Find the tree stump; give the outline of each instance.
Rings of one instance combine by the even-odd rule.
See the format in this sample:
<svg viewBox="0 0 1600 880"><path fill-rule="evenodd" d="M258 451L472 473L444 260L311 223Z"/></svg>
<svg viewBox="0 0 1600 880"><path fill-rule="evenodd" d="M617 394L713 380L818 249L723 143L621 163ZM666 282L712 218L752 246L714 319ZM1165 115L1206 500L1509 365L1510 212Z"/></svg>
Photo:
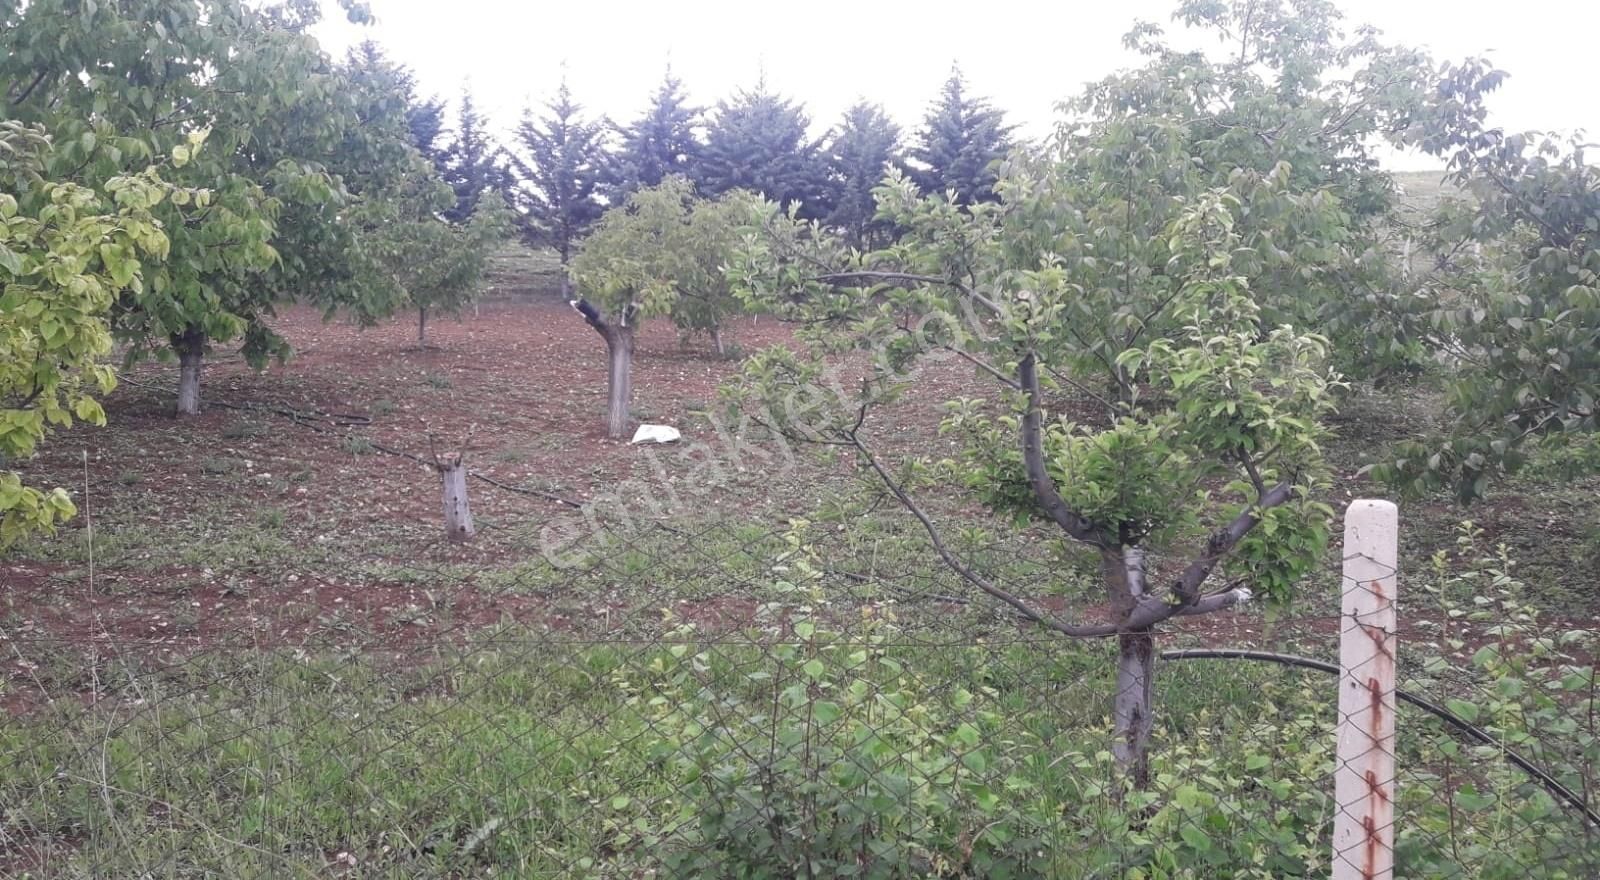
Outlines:
<svg viewBox="0 0 1600 880"><path fill-rule="evenodd" d="M446 536L452 542L467 542L475 536L475 529L469 503L467 484L468 471L461 453L435 458L435 467L442 478L442 499Z"/></svg>

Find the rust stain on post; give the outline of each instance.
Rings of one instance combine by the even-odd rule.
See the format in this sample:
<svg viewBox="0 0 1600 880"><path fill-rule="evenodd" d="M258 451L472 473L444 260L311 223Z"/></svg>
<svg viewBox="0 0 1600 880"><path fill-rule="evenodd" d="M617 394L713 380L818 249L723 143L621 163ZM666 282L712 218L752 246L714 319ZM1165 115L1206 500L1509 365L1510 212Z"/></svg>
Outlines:
<svg viewBox="0 0 1600 880"><path fill-rule="evenodd" d="M1366 779L1371 793L1377 804L1381 805L1389 803L1389 797L1385 786L1378 779L1376 775L1372 770L1368 770L1366 774Z"/></svg>
<svg viewBox="0 0 1600 880"><path fill-rule="evenodd" d="M1374 880L1378 875L1377 871L1378 853L1381 842L1372 816L1368 815L1362 818L1363 829L1365 833L1364 857L1362 867L1362 875L1365 880Z"/></svg>

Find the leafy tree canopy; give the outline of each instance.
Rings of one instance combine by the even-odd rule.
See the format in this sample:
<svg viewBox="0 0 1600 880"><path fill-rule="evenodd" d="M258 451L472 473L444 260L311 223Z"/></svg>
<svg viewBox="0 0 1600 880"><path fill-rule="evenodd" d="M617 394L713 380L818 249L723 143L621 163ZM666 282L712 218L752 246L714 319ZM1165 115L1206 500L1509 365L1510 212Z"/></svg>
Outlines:
<svg viewBox="0 0 1600 880"><path fill-rule="evenodd" d="M372 289L361 301L372 309L360 315L370 321L406 305L419 311L419 341L425 342L426 319L430 313L457 314L478 295L490 252L509 235L513 220L511 212L497 191L481 197L466 222L454 223L447 218L458 203L456 193L422 151L407 149L405 163L376 176L355 171L347 179L359 198L343 216L343 229L360 242L346 268L352 278L360 280ZM352 75L374 104L362 118L413 121L435 102L417 99L410 71L385 59L369 44L351 55Z"/></svg>
<svg viewBox="0 0 1600 880"><path fill-rule="evenodd" d="M1494 475L1521 467L1531 443L1558 444L1590 440L1600 424L1596 402L1600 397L1600 174L1579 138L1569 142L1541 133L1509 134L1484 126L1483 97L1497 87L1505 75L1479 60L1450 68L1440 92L1460 103L1430 127L1421 141L1425 148L1449 160L1449 178L1467 193L1465 200L1445 202L1416 238L1436 268L1398 298L1396 333L1402 342L1420 341L1445 364L1449 423L1441 434L1401 445L1397 459L1376 468L1377 474L1412 490L1451 485L1463 500L1482 496Z"/></svg>
<svg viewBox="0 0 1600 880"><path fill-rule="evenodd" d="M710 330L739 305L724 270L742 237L740 233L770 210L768 203L748 192L735 191L710 200L698 198L689 180L674 176L661 184L631 194L624 205L608 211L573 262L580 294L605 312L630 327L646 317L669 314L684 330Z"/></svg>
<svg viewBox="0 0 1600 880"><path fill-rule="evenodd" d="M30 456L52 427L63 427L79 421L100 426L106 418L94 395L107 393L116 385L113 373L103 361L112 343L108 314L119 291L144 287L143 265L166 257L170 241L153 211L167 199L204 207L212 203L208 191L173 188L160 177L161 168L152 167L136 175L111 177L100 189L44 176L55 164L55 147L43 129L8 120L0 125L0 548L35 529L47 529L75 512L65 490L45 491L25 484L6 464Z"/></svg>
<svg viewBox="0 0 1600 880"><path fill-rule="evenodd" d="M398 130L362 114L374 105L304 32L320 15L319 4L306 0L263 6L228 0L146 0L92 4L45 0L5 7L0 82L12 118L47 126L56 142L40 175L51 180L77 179L93 190L159 159L171 159L167 176L180 187L203 187L211 194L206 205L169 198L151 209L170 239L165 259L145 261L142 285L123 289L113 311L115 330L132 343L130 357L164 351L169 341L195 357L208 343L243 338L245 355L255 363L287 349L265 322L277 302L306 297L328 308L351 303L367 290L342 270L355 243L339 220L350 194L340 172L375 176L406 161ZM204 133L207 148L196 151L193 139Z"/></svg>
<svg viewBox="0 0 1600 880"><path fill-rule="evenodd" d="M1458 111L1460 102L1438 91L1439 69L1423 52L1386 43L1368 28L1346 35L1336 8L1325 2L1195 2L1180 3L1175 19L1225 51L1214 53L1173 49L1159 28L1141 24L1126 39L1146 59L1143 65L1092 84L1068 104L1053 145L1078 185L1122 187L1120 200L1095 199L1122 218L1120 233L1108 216L1099 218L1100 238L1074 271L1097 278L1086 310L1119 323L1121 340L1170 333L1176 326L1167 303L1174 286L1164 271L1165 250L1150 233L1168 224L1195 193L1224 186L1247 203L1236 231L1248 247L1239 264L1267 325L1317 326L1333 338L1338 364L1353 375L1369 375L1418 362L1422 346L1373 328L1390 325L1396 291L1393 181L1378 168L1375 150L1385 142L1406 147ZM1140 252L1130 239L1152 241L1154 250ZM1120 300L1106 299L1122 272ZM1112 329L1092 319L1100 335ZM1111 332L1110 356L1120 343Z"/></svg>
<svg viewBox="0 0 1600 880"><path fill-rule="evenodd" d="M1145 66L1092 85L1051 142L993 165L992 201L928 193L898 174L878 190L879 218L902 233L896 243L862 254L817 224L771 221L745 247L735 269L751 303L795 319L819 354L863 347L875 355L859 381L831 373L822 360L775 348L749 361L735 395L790 436L850 449L869 476L920 520L940 557L969 583L1035 621L1072 636L1116 635L1119 685L1113 708L1118 757L1140 783L1150 715L1151 634L1165 619L1228 608L1255 592L1280 600L1323 554L1332 511L1315 497L1327 478L1320 448L1339 379L1331 340L1307 331L1337 306L1389 293L1379 223L1388 210L1387 182L1369 163L1367 139L1384 135L1405 143L1460 107L1436 89L1436 70L1420 54L1386 46L1366 31L1346 42L1326 4L1195 3L1180 6L1179 20L1230 37L1227 57L1169 50L1149 26L1129 38L1148 57ZM1040 522L1098 554L1110 620L1063 620L1004 590L968 566L918 499L921 488L963 486L1001 515ZM872 413L915 381L919 365L929 357L959 357L993 380L993 393L951 403L943 428L961 450L948 461L888 462ZM946 91L950 107L966 101L957 83Z"/></svg>

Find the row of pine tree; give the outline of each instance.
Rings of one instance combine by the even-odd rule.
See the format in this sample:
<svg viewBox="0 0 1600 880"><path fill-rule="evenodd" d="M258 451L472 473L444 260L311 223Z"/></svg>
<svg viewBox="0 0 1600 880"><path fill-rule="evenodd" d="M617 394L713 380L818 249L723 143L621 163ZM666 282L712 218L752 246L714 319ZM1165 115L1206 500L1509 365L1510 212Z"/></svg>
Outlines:
<svg viewBox="0 0 1600 880"><path fill-rule="evenodd" d="M528 241L557 250L564 266L574 248L609 205L619 204L629 193L679 174L691 180L700 194L710 198L735 189L748 189L836 228L859 248L880 245L888 231L875 222L872 191L890 169L900 169L926 192L949 192L963 205L992 198L993 163L1011 149L1013 128L987 99L971 95L959 69L955 69L909 140L879 105L862 100L821 137L811 137L811 119L803 105L771 89L763 80L706 109L692 104L682 82L668 73L639 117L625 124L585 111L564 82L539 114L527 109L508 143L497 143L468 92L456 104L453 127L442 99L411 100L409 115L414 142L458 194L451 220L469 217L482 193L499 192L513 205Z"/></svg>

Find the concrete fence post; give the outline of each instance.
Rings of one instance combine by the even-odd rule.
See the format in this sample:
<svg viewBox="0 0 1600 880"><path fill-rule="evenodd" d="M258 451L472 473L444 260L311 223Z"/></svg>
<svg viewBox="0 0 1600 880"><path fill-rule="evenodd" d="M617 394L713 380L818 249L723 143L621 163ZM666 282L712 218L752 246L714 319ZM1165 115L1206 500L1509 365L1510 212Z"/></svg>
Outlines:
<svg viewBox="0 0 1600 880"><path fill-rule="evenodd" d="M1378 500L1356 500L1347 507L1344 532L1335 800L1336 809L1333 839L1333 880L1392 880L1394 857L1395 740L1397 552L1398 542L1398 512L1394 503Z"/></svg>

